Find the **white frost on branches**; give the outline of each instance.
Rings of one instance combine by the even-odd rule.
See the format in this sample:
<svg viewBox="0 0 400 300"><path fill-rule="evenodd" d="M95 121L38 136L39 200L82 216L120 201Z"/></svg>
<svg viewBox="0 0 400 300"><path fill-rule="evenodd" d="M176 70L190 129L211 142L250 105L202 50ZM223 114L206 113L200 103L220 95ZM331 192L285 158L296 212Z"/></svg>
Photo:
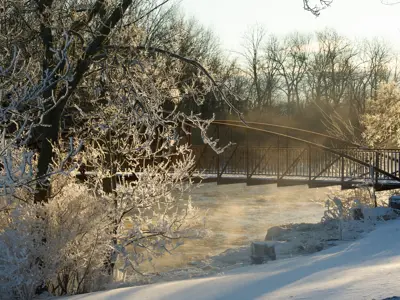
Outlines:
<svg viewBox="0 0 400 300"><path fill-rule="evenodd" d="M31 299L39 285L45 284L51 294L60 295L81 293L95 290L112 280L113 271L140 272L140 264L153 258L170 252L183 243L184 238L199 238L207 234L204 217L191 203L189 193L195 186L191 178L195 160L192 150L185 140L185 135L190 135L190 128L200 129L203 140L219 153L225 149L207 135L207 129L213 120L203 120L200 115L186 113L179 108L184 92L179 84L183 66L178 62L172 66L163 57L145 58L139 67L125 62L122 54L117 61L110 52L108 57L99 63L103 66L102 72L91 72L82 83L85 87L84 100L79 93L74 94L72 118L74 123L63 133L71 137L70 141L60 140L59 145L53 145L54 157L51 174L48 203L34 204L32 200L32 183L35 178L36 167L33 153L25 148L33 129L40 126L43 114L50 113L56 102L51 99L42 99L36 91L35 98L25 96L30 102L19 100L26 94L32 95L31 90L37 91L38 87L30 80L22 81L29 88L13 91L9 107L15 107L3 113L8 116L8 124L21 124L21 120L27 120L23 131L9 131L9 125L5 124L2 129L4 133L4 159L6 168L2 170L5 188L11 197L2 197L7 206L0 215L0 297L10 298ZM88 170L84 183L76 180L77 166L84 166ZM64 75L59 77L61 87L72 77L66 67ZM84 149L79 152L80 144L74 143L72 137L83 141ZM202 92L193 88L191 94L202 98ZM66 59L66 55L59 54L59 58Z"/></svg>
<svg viewBox="0 0 400 300"><path fill-rule="evenodd" d="M51 112L60 100L55 100L54 96L49 98L44 99L43 94L46 90L57 84L62 84L67 86L71 77L67 52L72 40L68 35L64 35L65 42L63 48L58 50L52 50L56 59L57 63L53 68L46 71L40 81L37 82L33 79L36 71L34 66L22 58L20 50L14 47L11 52L4 48L0 55L0 62L9 62L6 66L0 66L0 160L0 194L9 195L14 193L15 189L21 187L30 188L34 180L35 170L34 153L26 148L27 144L32 137L33 130L43 125L43 117L47 114ZM53 79L56 72L58 74L57 79ZM75 149L71 149L71 155L75 153Z"/></svg>
<svg viewBox="0 0 400 300"><path fill-rule="evenodd" d="M394 83L386 83L381 85L378 91L376 99L370 99L367 103L367 108L366 112L362 117L362 123L365 128L363 135L369 146L374 147L400 147L400 88Z"/></svg>

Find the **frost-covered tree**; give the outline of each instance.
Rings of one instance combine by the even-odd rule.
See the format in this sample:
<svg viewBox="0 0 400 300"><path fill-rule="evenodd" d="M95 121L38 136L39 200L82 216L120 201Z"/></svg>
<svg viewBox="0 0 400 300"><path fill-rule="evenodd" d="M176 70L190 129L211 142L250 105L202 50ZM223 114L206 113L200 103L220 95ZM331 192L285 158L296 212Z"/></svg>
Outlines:
<svg viewBox="0 0 400 300"><path fill-rule="evenodd" d="M0 214L0 267L1 297L29 299L43 288L56 295L80 293L96 290L112 279L116 268L137 270L142 261L175 249L184 238L201 236L203 232L202 220L192 206L187 192L192 188L191 174L194 166L194 158L183 137L190 127L200 128L203 140L217 151L223 151L206 133L211 120L203 120L201 116L183 112L180 105L189 95L198 104L202 103L204 94L213 89L221 91L205 68L196 61L162 48L139 44L146 33L140 25L142 19L169 1L81 1L41 0L34 2L16 0L7 2L0 14L5 47L20 46L20 61L26 62L27 76L26 84L32 87L32 100L40 104L40 111L24 106L14 114L22 119L15 122L17 130L27 114L36 117L22 139L16 138L12 152L13 156L28 146L32 157L37 157L29 170L31 179L37 182L36 186L27 183L16 185L10 193L15 200ZM197 69L192 81L182 75L184 66L188 64ZM14 78L9 83L10 89L19 97L23 86ZM77 167L82 171L83 182L76 182ZM47 88L37 88L44 82Z"/></svg>
<svg viewBox="0 0 400 300"><path fill-rule="evenodd" d="M85 99L91 92L86 87L95 85L90 82L91 78L98 78L105 68L113 67L104 61L115 63L120 59L118 49L129 49L130 62L138 62L138 53L143 52L149 53L148 57L153 56L156 51L170 57L174 53L169 49L160 49L148 44L142 45L146 31L141 25L144 19L170 1L146 0L114 0L110 1L96 0L74 0L70 1L52 0L27 1L17 0L11 0L4 3L4 7L0 16L2 26L0 30L8 45L17 45L22 49L21 54L25 59L40 67L35 74L36 79L45 76L45 70L55 68L57 61L53 54L53 49L62 47L65 43L62 34L67 33L73 37L68 55L69 59L69 80L66 84L57 82L58 72L51 73L51 80L56 82L42 94L44 98L53 97L57 104L43 119L43 126L34 131L31 145L35 145L39 149L38 160L38 177L43 176L48 170L54 156L53 145L57 145L61 127L70 125L64 116L75 103L76 99L82 99L77 106L85 105ZM49 182L38 182L35 202L47 202ZM59 68L61 72L65 70L66 65L62 64ZM175 55L173 59L184 59L178 55Z"/></svg>
<svg viewBox="0 0 400 300"><path fill-rule="evenodd" d="M393 83L385 83L380 86L377 92L375 99L370 99L367 103L366 108L366 112L362 117L362 123L365 128L363 132L363 136L369 146L374 147L400 147L400 90L397 84Z"/></svg>
<svg viewBox="0 0 400 300"><path fill-rule="evenodd" d="M0 151L1 164L0 185L1 195L6 199L12 198L16 189L23 188L32 192L34 188L34 182L43 179L50 174L46 173L40 178L36 176L35 152L29 149L28 144L34 130L42 126L44 118L55 108L57 102L52 95L46 99L43 95L55 85L69 82L69 65L67 52L71 42L71 37L64 35L65 44L62 49L52 49L53 56L57 58L57 64L51 69L46 69L43 77L35 80L36 70L31 62L24 59L21 48L16 47L8 48L3 44L0 53L0 97L1 101L0 114L0 132L1 136ZM71 157L75 152L74 148L70 148L67 156ZM60 65L64 65L64 71L60 72ZM58 74L57 78L52 78L54 72Z"/></svg>
<svg viewBox="0 0 400 300"><path fill-rule="evenodd" d="M34 131L43 125L43 120L57 104L53 96L44 97L45 92L56 84L66 83L70 80L69 73L68 49L71 43L71 37L65 34L63 37L65 42L61 49L51 49L57 63L52 68L48 68L41 78L35 78L39 66L25 59L20 48L16 46L7 49L7 43L0 42L0 95L1 99L0 116L0 130L1 134L0 153L0 246L2 250L0 256L0 297L4 299L20 298L25 299L31 298L41 276L35 276L44 271L40 264L34 263L38 256L34 249L41 248L46 251L40 241L43 237L44 226L35 226L46 220L38 211L39 206L31 206L32 202L27 203L34 193L36 182L67 171L66 162L76 154L78 149L71 144L66 147L64 155L57 158L62 158L52 170L38 177L36 170L35 152L27 146ZM54 73L58 74L57 78L51 78ZM60 71L60 65L64 65L63 72Z"/></svg>

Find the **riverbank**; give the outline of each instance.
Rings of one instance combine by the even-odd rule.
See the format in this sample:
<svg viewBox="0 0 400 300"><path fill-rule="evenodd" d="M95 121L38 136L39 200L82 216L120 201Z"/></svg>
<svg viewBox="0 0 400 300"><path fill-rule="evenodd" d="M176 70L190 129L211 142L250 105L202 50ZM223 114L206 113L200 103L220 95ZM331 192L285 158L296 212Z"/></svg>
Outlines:
<svg viewBox="0 0 400 300"><path fill-rule="evenodd" d="M400 236L400 220L396 219L372 224L375 229L366 233L359 239L351 241L346 241L339 245L325 249L313 254L282 259L255 266L246 266L214 275L209 277L118 289L66 298L70 300L119 299L150 299L154 300L165 299L183 300L188 299L314 299L383 299L399 295L398 280L400 276L400 239L396 238Z"/></svg>
<svg viewBox="0 0 400 300"><path fill-rule="evenodd" d="M339 221L335 220L323 223L294 223L271 227L267 232L265 239L269 245L274 245L277 260L286 259L299 256L308 255L361 238L373 230L376 226L377 214L386 215L386 209L376 209L381 212L373 214L373 220L369 219L365 221L349 221L345 222L340 226ZM132 278L127 278L126 283L120 283L116 285L119 287L130 286L134 281L138 285L160 283L195 278L199 278L216 275L220 275L240 267L250 266L252 263L250 257L250 242L247 246L237 247L223 251L219 254L200 260L195 260L188 263L186 267L174 269L164 272L147 273L146 276L139 276Z"/></svg>
<svg viewBox="0 0 400 300"><path fill-rule="evenodd" d="M229 248L229 253L248 247L252 241L263 240L269 228L283 224L308 223L318 223L325 212L324 201L331 190L327 188L319 189L310 189L306 186L300 186L280 188L273 185L259 186L247 186L243 184L219 185L212 183L206 183L200 188L194 190L191 194L193 205L198 208L201 215L206 215L206 228L210 230L210 234L205 238L198 240L185 240L183 245L173 251L171 255L167 254L163 257L155 258L149 263L142 264L139 269L143 273L158 273L163 274L171 271L175 274L180 273L180 269L190 269L192 273L203 274L203 270L197 269L193 270L193 263L200 261L208 261L214 257L219 256ZM292 195L302 195L296 198ZM223 260L228 259L225 254ZM178 275L178 279L183 278Z"/></svg>

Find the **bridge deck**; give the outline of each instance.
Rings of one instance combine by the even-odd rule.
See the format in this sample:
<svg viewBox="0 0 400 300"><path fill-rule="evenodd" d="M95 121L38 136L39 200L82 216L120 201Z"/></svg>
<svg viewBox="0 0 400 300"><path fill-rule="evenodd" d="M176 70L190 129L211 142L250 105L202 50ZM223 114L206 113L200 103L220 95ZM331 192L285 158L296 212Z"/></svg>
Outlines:
<svg viewBox="0 0 400 300"><path fill-rule="evenodd" d="M377 191L396 189L400 189L400 182L392 180L378 180L378 182L373 182L359 179L347 178L343 181L338 178L333 178L326 177L311 181L305 177L289 176L279 180L275 177L261 176L255 176L251 178L247 178L246 175L236 175L226 174L222 177L218 178L217 174L207 174L193 173L193 175L197 180L206 183L216 183L219 185L243 183L249 186L262 185L275 184L279 187L303 185L306 185L310 188L319 188L333 186L339 186L343 189L352 189L363 186L374 186Z"/></svg>

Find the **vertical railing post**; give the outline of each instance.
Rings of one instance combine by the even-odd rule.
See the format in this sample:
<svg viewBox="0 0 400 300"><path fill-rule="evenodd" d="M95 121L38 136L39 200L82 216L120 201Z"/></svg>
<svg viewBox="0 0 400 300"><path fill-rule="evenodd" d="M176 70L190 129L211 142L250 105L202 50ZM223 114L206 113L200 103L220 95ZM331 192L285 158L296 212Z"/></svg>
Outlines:
<svg viewBox="0 0 400 300"><path fill-rule="evenodd" d="M219 184L220 180L220 170L219 170L220 168L219 153L217 153L216 163L217 173L217 184ZM216 130L217 140L219 140L220 133L219 130L219 125L217 124Z"/></svg>
<svg viewBox="0 0 400 300"><path fill-rule="evenodd" d="M375 155L375 181L373 185L373 194L374 206L377 207L376 187L378 183L379 175L377 168L378 169L379 167L379 152L376 152Z"/></svg>
<svg viewBox="0 0 400 300"><path fill-rule="evenodd" d="M288 170L289 166L289 139L286 137L285 139L286 139L286 162L285 169L283 170ZM289 132L288 134L288 129L286 129L286 136L287 136L288 136Z"/></svg>
<svg viewBox="0 0 400 300"><path fill-rule="evenodd" d="M250 173L249 168L249 131L246 127L246 179L247 177L246 182L248 185L249 177L249 171Z"/></svg>
<svg viewBox="0 0 400 300"><path fill-rule="evenodd" d="M280 138L278 135L277 144L277 157L278 155L277 160L277 180L279 180L280 176L280 149Z"/></svg>
<svg viewBox="0 0 400 300"><path fill-rule="evenodd" d="M375 184L379 184L378 183L379 174L377 169L379 168L379 152L376 152L375 155Z"/></svg>
<svg viewBox="0 0 400 300"><path fill-rule="evenodd" d="M344 183L345 173L345 162L343 153L342 152L341 159L341 175L342 187Z"/></svg>
<svg viewBox="0 0 400 300"><path fill-rule="evenodd" d="M311 163L311 158L312 160L311 153L311 147L309 144L308 149L308 172L309 182L311 182L311 170L312 172Z"/></svg>
<svg viewBox="0 0 400 300"><path fill-rule="evenodd" d="M398 159L397 163L398 162L395 170L398 177L400 177L400 152L397 152L396 157L396 159Z"/></svg>

